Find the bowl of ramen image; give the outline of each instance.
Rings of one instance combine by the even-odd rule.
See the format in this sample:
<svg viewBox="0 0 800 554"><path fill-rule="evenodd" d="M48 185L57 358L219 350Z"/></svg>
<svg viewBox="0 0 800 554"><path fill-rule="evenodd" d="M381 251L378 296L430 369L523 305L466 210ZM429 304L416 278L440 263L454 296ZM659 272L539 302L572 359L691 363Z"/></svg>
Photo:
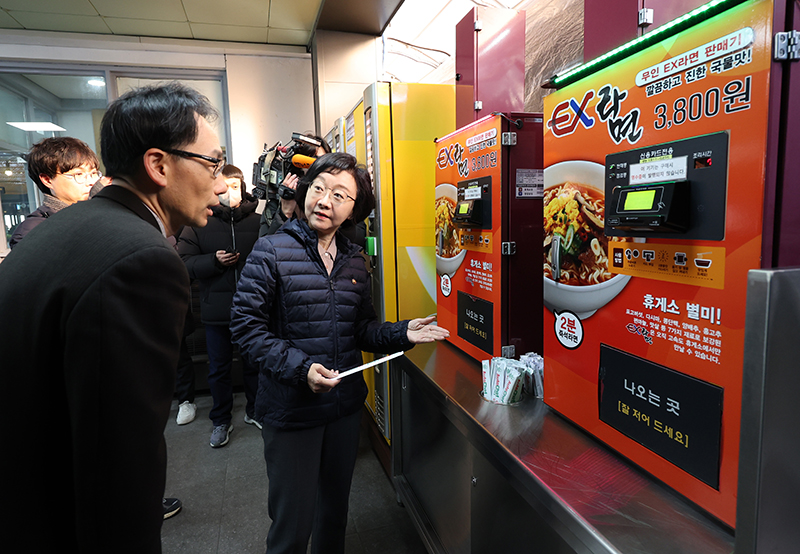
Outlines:
<svg viewBox="0 0 800 554"><path fill-rule="evenodd" d="M445 183L435 186L435 238L436 270L439 275L445 274L452 276L460 266L466 256L466 250L462 249L459 241L460 237L458 230L453 223L453 219L457 202L457 190L454 185Z"/></svg>
<svg viewBox="0 0 800 554"><path fill-rule="evenodd" d="M593 162L576 160L558 163L544 169L544 304L548 309L558 312L566 310L573 312L581 319L588 318L619 294L630 280L630 276L611 273L608 268L608 252L615 242L633 240L614 237L605 238L604 231L605 198L604 193L604 166Z"/></svg>

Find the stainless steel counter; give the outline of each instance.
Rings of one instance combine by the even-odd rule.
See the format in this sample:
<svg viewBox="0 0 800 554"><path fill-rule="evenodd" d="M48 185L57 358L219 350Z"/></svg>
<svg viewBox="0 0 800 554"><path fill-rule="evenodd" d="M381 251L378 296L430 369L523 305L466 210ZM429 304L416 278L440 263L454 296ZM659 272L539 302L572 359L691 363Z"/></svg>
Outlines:
<svg viewBox="0 0 800 554"><path fill-rule="evenodd" d="M393 363L393 424L398 426L392 446L395 478L400 482L401 500L413 501L413 483L403 477L415 467L413 451L403 447L403 441L410 441L415 434L425 432L423 423L410 423L401 414L404 404L401 394L412 385L417 394L444 416L464 439L492 465L541 520L537 525L549 528L567 545L557 551L636 554L669 554L680 553L731 554L735 548L733 532L648 475L632 465L554 412L540 400L529 398L514 406L502 406L487 402L480 397L481 383L480 365L448 343L417 346ZM439 543L459 545L441 551L476 552L478 541L447 539L458 535L459 530L441 528L451 525L445 518L431 523L424 513L424 506L417 505L410 511L419 518L418 528L433 536L444 537ZM470 511L491 508L478 506L474 495ZM439 468L443 473L428 469L446 480L448 468ZM515 525L524 533L528 522L516 521ZM530 551L539 551L532 535ZM440 551L440 546L428 546L431 551ZM470 502L451 497L450 502Z"/></svg>

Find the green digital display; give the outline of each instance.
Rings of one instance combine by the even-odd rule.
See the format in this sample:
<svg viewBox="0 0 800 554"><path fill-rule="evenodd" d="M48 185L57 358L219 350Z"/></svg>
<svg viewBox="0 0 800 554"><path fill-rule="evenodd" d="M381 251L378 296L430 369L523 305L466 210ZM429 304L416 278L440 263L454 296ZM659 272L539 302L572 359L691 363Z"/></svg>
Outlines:
<svg viewBox="0 0 800 554"><path fill-rule="evenodd" d="M465 202L463 202L459 204L458 211L459 214L464 214L468 213L469 209L469 204Z"/></svg>
<svg viewBox="0 0 800 554"><path fill-rule="evenodd" d="M644 211L652 209L656 191L655 189L648 190L632 191L627 193L626 196L623 209L626 211Z"/></svg>

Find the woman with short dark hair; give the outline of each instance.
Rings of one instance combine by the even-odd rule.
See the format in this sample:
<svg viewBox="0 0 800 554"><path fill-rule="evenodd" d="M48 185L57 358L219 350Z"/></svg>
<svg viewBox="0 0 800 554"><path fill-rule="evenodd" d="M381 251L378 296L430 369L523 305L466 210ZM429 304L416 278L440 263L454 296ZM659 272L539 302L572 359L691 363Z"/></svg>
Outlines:
<svg viewBox="0 0 800 554"><path fill-rule="evenodd" d="M368 391L361 372L338 379L339 373L363 364L361 351L388 353L411 348L415 343L430 342L450 336L447 330L434 326L432 318L379 323L370 298L370 279L360 250L338 231L345 221L365 218L375 204L368 172L350 154L334 153L319 157L297 187L297 200L306 218L289 220L276 234L259 239L246 263L232 307L231 332L243 355L259 369L259 387L256 403L256 418L263 423L262 435L269 482L268 510L272 521L266 541L269 554L305 553L312 532L311 551L316 554L334 554L343 552L350 486L358 447L360 412Z"/></svg>

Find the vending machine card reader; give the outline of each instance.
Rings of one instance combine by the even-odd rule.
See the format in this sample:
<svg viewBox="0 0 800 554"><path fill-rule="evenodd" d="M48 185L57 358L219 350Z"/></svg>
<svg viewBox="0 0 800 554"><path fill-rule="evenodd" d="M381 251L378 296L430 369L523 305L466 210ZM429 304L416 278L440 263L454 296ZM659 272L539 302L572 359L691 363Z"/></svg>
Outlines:
<svg viewBox="0 0 800 554"><path fill-rule="evenodd" d="M454 224L460 228L492 229L492 190L491 177L482 177L477 179L471 179L459 182L457 186L458 200L453 218Z"/></svg>
<svg viewBox="0 0 800 554"><path fill-rule="evenodd" d="M605 195L608 200L606 205L605 236L620 237L679 238L701 240L721 240L724 236L727 193L728 135L725 131L713 134L606 155Z"/></svg>

